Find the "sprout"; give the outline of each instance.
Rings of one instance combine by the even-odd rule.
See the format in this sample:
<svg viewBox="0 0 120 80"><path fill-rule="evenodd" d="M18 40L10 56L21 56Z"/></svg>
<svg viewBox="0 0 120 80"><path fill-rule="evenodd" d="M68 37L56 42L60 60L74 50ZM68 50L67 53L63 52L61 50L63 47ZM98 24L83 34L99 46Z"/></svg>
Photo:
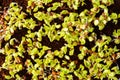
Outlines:
<svg viewBox="0 0 120 80"><path fill-rule="evenodd" d="M81 39L80 41L82 46L83 45L86 43L85 39Z"/></svg>
<svg viewBox="0 0 120 80"><path fill-rule="evenodd" d="M72 80L73 78L73 76L71 75L67 75L68 80Z"/></svg>
<svg viewBox="0 0 120 80"><path fill-rule="evenodd" d="M70 57L71 56L74 55L74 49L71 49L69 52Z"/></svg>
<svg viewBox="0 0 120 80"><path fill-rule="evenodd" d="M114 30L113 35L114 37L118 38L120 35L120 29L116 30Z"/></svg>
<svg viewBox="0 0 120 80"><path fill-rule="evenodd" d="M17 49L18 49L19 52L24 52L25 50L22 44L20 44Z"/></svg>
<svg viewBox="0 0 120 80"><path fill-rule="evenodd" d="M61 50L65 55L67 52L67 46L63 46L61 49Z"/></svg>
<svg viewBox="0 0 120 80"><path fill-rule="evenodd" d="M29 29L34 29L34 27L38 25L36 23L31 17L30 19L26 19L25 21L25 25L22 27L25 27Z"/></svg>
<svg viewBox="0 0 120 80"><path fill-rule="evenodd" d="M10 5L10 7L18 7L17 3L16 2L12 2Z"/></svg>
<svg viewBox="0 0 120 80"><path fill-rule="evenodd" d="M80 74L76 71L74 71L75 77L76 75L79 79L83 79L82 75Z"/></svg>
<svg viewBox="0 0 120 80"><path fill-rule="evenodd" d="M34 38L36 34L37 33L31 33L31 31L29 32L28 33L26 36L27 37L34 39Z"/></svg>
<svg viewBox="0 0 120 80"><path fill-rule="evenodd" d="M42 0L45 4L46 5L51 2L53 1L51 0Z"/></svg>
<svg viewBox="0 0 120 80"><path fill-rule="evenodd" d="M111 19L115 20L113 19L117 19L117 14L116 13L113 13L110 15Z"/></svg>
<svg viewBox="0 0 120 80"><path fill-rule="evenodd" d="M17 39L13 38L11 39L10 40L10 45L14 45L14 41Z"/></svg>
<svg viewBox="0 0 120 80"><path fill-rule="evenodd" d="M99 20L94 20L94 24L96 27L99 23Z"/></svg>
<svg viewBox="0 0 120 80"><path fill-rule="evenodd" d="M72 70L73 72L76 67L76 65L74 61L72 61L68 66L70 71L72 72Z"/></svg>
<svg viewBox="0 0 120 80"><path fill-rule="evenodd" d="M5 79L9 79L8 80L12 78L10 75L5 75Z"/></svg>
<svg viewBox="0 0 120 80"><path fill-rule="evenodd" d="M57 50L55 50L54 53L55 56L59 56L60 52Z"/></svg>
<svg viewBox="0 0 120 80"><path fill-rule="evenodd" d="M37 12L39 8L39 6L36 6L33 10L33 12Z"/></svg>
<svg viewBox="0 0 120 80"><path fill-rule="evenodd" d="M94 38L90 36L89 38L88 36L88 39L91 43L94 39Z"/></svg>
<svg viewBox="0 0 120 80"><path fill-rule="evenodd" d="M7 30L6 35L4 38L5 41L7 41L11 38L12 34L8 31Z"/></svg>
<svg viewBox="0 0 120 80"><path fill-rule="evenodd" d="M3 17L3 22L1 18L0 29L1 36L0 47L0 53L5 55L5 61L2 65L1 68L8 70L10 75L5 75L5 78L8 79L15 78L19 80L23 78L19 75L19 71L26 69L28 74L30 74L33 80L37 80L43 78L46 80L56 79L54 80L71 80L77 77L81 80L85 80L94 78L95 79L103 79L107 77L109 79L117 80L116 74L120 74L119 67L112 65L116 59L120 58L120 50L117 45L120 44L120 29L114 30L113 34L112 36L100 35L96 32L96 28L94 31L94 27L99 27L100 33L105 28L108 21L112 21L116 23L120 17L120 14L114 13L114 12L109 15L109 11L108 6L114 3L114 0L90 0L93 8L89 9L86 9L82 11L77 9L82 7L81 6L85 5L85 0L63 0L59 1L51 0L28 0L28 4L24 11L17 3L13 2L8 9L6 13ZM66 41L60 49L60 45L54 46L59 48L59 50L54 50L51 46L55 44L50 45L53 41L58 41L62 38ZM50 39L50 44L44 44L42 38L46 36ZM21 35L17 37L16 35L20 35L16 31L24 32L25 34L22 33L22 38ZM114 46L110 45L112 44L117 44ZM23 28L28 29L24 31ZM79 66L79 60L81 64ZM20 59L25 59L25 61ZM100 14L100 16L96 16ZM4 29L4 25L6 26ZM111 42L114 41L114 43Z"/></svg>
<svg viewBox="0 0 120 80"><path fill-rule="evenodd" d="M22 12L21 13L18 17L20 19L24 19L26 14L27 13Z"/></svg>
<svg viewBox="0 0 120 80"><path fill-rule="evenodd" d="M103 51L99 52L98 55L102 58L103 58L105 54L104 53Z"/></svg>
<svg viewBox="0 0 120 80"><path fill-rule="evenodd" d="M67 65L67 61L66 60L62 60L62 66Z"/></svg>
<svg viewBox="0 0 120 80"><path fill-rule="evenodd" d="M51 8L54 12L58 7L60 7L64 4L56 2L54 4L53 2L53 7Z"/></svg>
<svg viewBox="0 0 120 80"><path fill-rule="evenodd" d="M34 49L30 51L31 56L32 55L34 55L40 52L39 51L37 48L32 48Z"/></svg>
<svg viewBox="0 0 120 80"><path fill-rule="evenodd" d="M115 39L114 43L115 41L115 44L120 44L120 39Z"/></svg>
<svg viewBox="0 0 120 80"><path fill-rule="evenodd" d="M40 21L42 21L44 19L45 15L43 12L39 12L39 11L36 13L34 13L34 17L38 19Z"/></svg>
<svg viewBox="0 0 120 80"><path fill-rule="evenodd" d="M91 65L92 64L88 61L84 60L84 64L86 68L87 67L89 69Z"/></svg>
<svg viewBox="0 0 120 80"><path fill-rule="evenodd" d="M102 22L101 22L98 24L99 30L103 30L105 27L104 23Z"/></svg>
<svg viewBox="0 0 120 80"><path fill-rule="evenodd" d="M74 5L73 3L73 7L76 11L77 10L80 3L80 1L79 0L75 0Z"/></svg>
<svg viewBox="0 0 120 80"><path fill-rule="evenodd" d="M62 10L60 13L62 15L70 13L66 10Z"/></svg>
<svg viewBox="0 0 120 80"><path fill-rule="evenodd" d="M78 53L78 57L81 61L82 60L84 59L84 55L80 53L79 55Z"/></svg>
<svg viewBox="0 0 120 80"><path fill-rule="evenodd" d="M114 30L113 35L115 37L114 41L117 45L118 44L120 43L119 35L120 37L120 29L116 30Z"/></svg>
<svg viewBox="0 0 120 80"><path fill-rule="evenodd" d="M63 51L60 51L58 56L59 58L63 58L64 56L65 55L61 52Z"/></svg>

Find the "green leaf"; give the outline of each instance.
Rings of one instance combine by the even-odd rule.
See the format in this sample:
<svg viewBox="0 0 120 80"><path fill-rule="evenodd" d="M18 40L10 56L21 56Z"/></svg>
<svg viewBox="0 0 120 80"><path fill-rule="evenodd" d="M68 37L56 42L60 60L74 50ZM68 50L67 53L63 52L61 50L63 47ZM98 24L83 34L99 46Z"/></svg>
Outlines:
<svg viewBox="0 0 120 80"><path fill-rule="evenodd" d="M73 80L73 76L71 75L67 75L68 80Z"/></svg>
<svg viewBox="0 0 120 80"><path fill-rule="evenodd" d="M84 55L80 53L79 55L78 53L78 57L81 61L82 59L83 61Z"/></svg>
<svg viewBox="0 0 120 80"><path fill-rule="evenodd" d="M117 19L117 13L113 13L109 16L113 19Z"/></svg>
<svg viewBox="0 0 120 80"><path fill-rule="evenodd" d="M31 0L28 1L28 6L32 6L33 1Z"/></svg>
<svg viewBox="0 0 120 80"><path fill-rule="evenodd" d="M52 9L52 7L48 7L50 8L47 8L47 12L50 12Z"/></svg>
<svg viewBox="0 0 120 80"><path fill-rule="evenodd" d="M99 30L103 30L105 27L105 25L101 22L102 23L98 24Z"/></svg>
<svg viewBox="0 0 120 80"><path fill-rule="evenodd" d="M120 39L116 39L114 40L115 44L120 44Z"/></svg>
<svg viewBox="0 0 120 80"><path fill-rule="evenodd" d="M118 30L114 30L113 35L114 37L118 38L120 35L120 29L116 29Z"/></svg>
<svg viewBox="0 0 120 80"><path fill-rule="evenodd" d="M55 59L51 61L50 65L51 67L55 67L55 65L59 62L57 61L59 60Z"/></svg>
<svg viewBox="0 0 120 80"><path fill-rule="evenodd" d="M67 14L70 13L66 10L63 10L59 13L62 14Z"/></svg>
<svg viewBox="0 0 120 80"><path fill-rule="evenodd" d="M74 69L76 66L75 62L73 61L67 66L71 69L69 70L74 70Z"/></svg>
<svg viewBox="0 0 120 80"><path fill-rule="evenodd" d="M5 79L10 80L12 77L9 75L5 75Z"/></svg>
<svg viewBox="0 0 120 80"><path fill-rule="evenodd" d="M100 58L97 58L96 61L96 63L98 63L104 60Z"/></svg>
<svg viewBox="0 0 120 80"><path fill-rule="evenodd" d="M34 55L40 52L39 51L37 48L33 48L33 50L29 53L32 55Z"/></svg>
<svg viewBox="0 0 120 80"><path fill-rule="evenodd" d="M85 60L84 61L84 65L88 68L90 68L91 64L89 61Z"/></svg>
<svg viewBox="0 0 120 80"><path fill-rule="evenodd" d="M51 0L43 0L43 1L45 4L46 5L51 2L53 1Z"/></svg>
<svg viewBox="0 0 120 80"><path fill-rule="evenodd" d="M45 15L43 12L36 12L38 13L34 13L34 17L38 19L40 21L42 21L44 19Z"/></svg>
<svg viewBox="0 0 120 80"><path fill-rule="evenodd" d="M16 72L12 71L11 71L8 73L12 76L10 77L14 77L14 76Z"/></svg>
<svg viewBox="0 0 120 80"><path fill-rule="evenodd" d="M93 32L94 28L92 27L90 27L88 31L91 32Z"/></svg>
<svg viewBox="0 0 120 80"><path fill-rule="evenodd" d="M14 45L14 42L15 38L11 38L13 39L10 39L10 45Z"/></svg>
<svg viewBox="0 0 120 80"><path fill-rule="evenodd" d="M102 51L97 54L102 58L104 57L104 52Z"/></svg>
<svg viewBox="0 0 120 80"><path fill-rule="evenodd" d="M11 33L8 32L4 38L5 41L8 41L11 37Z"/></svg>
<svg viewBox="0 0 120 80"><path fill-rule="evenodd" d="M20 19L24 19L26 14L24 12L20 12L22 13L17 17Z"/></svg>
<svg viewBox="0 0 120 80"><path fill-rule="evenodd" d="M59 63L55 66L55 70L57 71L61 69L61 67Z"/></svg>
<svg viewBox="0 0 120 80"><path fill-rule="evenodd" d="M94 38L90 36L89 38L88 36L88 39L91 43L94 39Z"/></svg>
<svg viewBox="0 0 120 80"><path fill-rule="evenodd" d="M55 50L54 53L55 56L57 56L61 53L57 50Z"/></svg>
<svg viewBox="0 0 120 80"><path fill-rule="evenodd" d="M109 75L109 78L113 78L115 75L114 71L113 73L112 71Z"/></svg>
<svg viewBox="0 0 120 80"><path fill-rule="evenodd" d="M96 27L99 23L99 20L94 20L94 24Z"/></svg>
<svg viewBox="0 0 120 80"><path fill-rule="evenodd" d="M82 72L84 69L84 67L81 63L79 67Z"/></svg>
<svg viewBox="0 0 120 80"><path fill-rule="evenodd" d="M21 77L17 74L15 75L17 80L21 80Z"/></svg>
<svg viewBox="0 0 120 80"><path fill-rule="evenodd" d="M74 55L74 49L71 49L69 52L70 57L71 56Z"/></svg>
<svg viewBox="0 0 120 80"><path fill-rule="evenodd" d="M62 25L55 25L55 26L58 30L61 26Z"/></svg>
<svg viewBox="0 0 120 80"><path fill-rule="evenodd" d="M14 7L19 5L15 2L11 2L13 3L10 3L10 7Z"/></svg>
<svg viewBox="0 0 120 80"><path fill-rule="evenodd" d="M22 44L20 44L17 49L19 50L17 51L24 52L25 50Z"/></svg>
<svg viewBox="0 0 120 80"><path fill-rule="evenodd" d="M34 38L36 34L34 33L30 33L26 35L26 36L30 38Z"/></svg>
<svg viewBox="0 0 120 80"><path fill-rule="evenodd" d="M39 8L39 6L36 6L33 10L33 12L37 12Z"/></svg>
<svg viewBox="0 0 120 80"><path fill-rule="evenodd" d="M83 70L82 73L83 78L86 78L88 72L86 71L88 70Z"/></svg>
<svg viewBox="0 0 120 80"><path fill-rule="evenodd" d="M107 69L106 68L103 72L103 74L107 76L109 74L110 74L111 71Z"/></svg>
<svg viewBox="0 0 120 80"><path fill-rule="evenodd" d="M82 75L76 71L74 71L75 77L76 75L79 79L83 79Z"/></svg>
<svg viewBox="0 0 120 80"><path fill-rule="evenodd" d="M85 39L81 39L80 41L82 46L83 45L86 43Z"/></svg>
<svg viewBox="0 0 120 80"><path fill-rule="evenodd" d="M77 10L81 1L77 0L75 0L73 3L73 7L76 11ZM83 1L82 4L83 6Z"/></svg>
<svg viewBox="0 0 120 80"><path fill-rule="evenodd" d="M6 53L9 49L9 45L10 47L9 43L6 43L5 48Z"/></svg>
<svg viewBox="0 0 120 80"><path fill-rule="evenodd" d="M64 56L64 55L61 51L60 54L58 56L59 58L63 58Z"/></svg>
<svg viewBox="0 0 120 80"><path fill-rule="evenodd" d="M75 21L75 18L79 16L78 15L77 13L70 13L70 17L69 15L70 21Z"/></svg>
<svg viewBox="0 0 120 80"><path fill-rule="evenodd" d="M62 6L61 3L57 2L53 3L52 11L53 9L53 11L57 9L58 7Z"/></svg>
<svg viewBox="0 0 120 80"><path fill-rule="evenodd" d="M117 46L114 46L113 50L115 51L113 52L117 52L120 51L120 49L117 48Z"/></svg>
<svg viewBox="0 0 120 80"><path fill-rule="evenodd" d="M39 49L42 48L42 44L39 42L35 42L35 46ZM33 44L34 44L34 43L33 42Z"/></svg>
<svg viewBox="0 0 120 80"><path fill-rule="evenodd" d="M50 18L46 18L48 19L44 19L44 21L48 26L52 26L50 24L51 21Z"/></svg>
<svg viewBox="0 0 120 80"><path fill-rule="evenodd" d="M95 63L93 67L93 75L97 74L98 72L98 65L97 64L99 63ZM90 68L89 67L89 69L90 69Z"/></svg>
<svg viewBox="0 0 120 80"><path fill-rule="evenodd" d="M47 46L43 46L43 50L45 51L50 49L52 49Z"/></svg>
<svg viewBox="0 0 120 80"><path fill-rule="evenodd" d="M65 55L67 52L67 46L63 46L61 49L61 50Z"/></svg>
<svg viewBox="0 0 120 80"><path fill-rule="evenodd" d="M23 68L22 64L16 64L16 71L19 71L23 69Z"/></svg>
<svg viewBox="0 0 120 80"><path fill-rule="evenodd" d="M62 60L62 65L67 65L67 61L66 60Z"/></svg>

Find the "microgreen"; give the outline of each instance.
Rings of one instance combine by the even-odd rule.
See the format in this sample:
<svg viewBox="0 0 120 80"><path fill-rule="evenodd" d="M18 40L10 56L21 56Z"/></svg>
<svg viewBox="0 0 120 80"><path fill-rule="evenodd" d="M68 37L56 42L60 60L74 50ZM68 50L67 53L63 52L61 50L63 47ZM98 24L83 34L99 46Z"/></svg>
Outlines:
<svg viewBox="0 0 120 80"><path fill-rule="evenodd" d="M115 37L114 41L117 45L118 44L120 43L120 38L119 40L120 34L120 29L116 30L114 30L113 35Z"/></svg>
<svg viewBox="0 0 120 80"><path fill-rule="evenodd" d="M57 8L62 6L62 4L57 2L55 3L53 3L53 7L51 8L53 11L57 9Z"/></svg>
<svg viewBox="0 0 120 80"><path fill-rule="evenodd" d="M1 68L5 69L9 71L9 75L5 75L5 79L10 79L14 78L18 80L24 79L19 75L19 71L27 70L26 74L30 74L32 80L38 80L42 78L49 80L53 79L58 80L73 80L75 76L81 80L85 80L89 79L90 80L94 78L103 80L106 77L111 80L117 80L116 75L120 74L119 66L112 66L116 60L120 58L120 50L118 46L120 43L120 29L114 30L112 36L106 35L103 30L108 27L105 25L112 21L116 25L120 16L120 14L113 12L109 11L108 5L109 6L115 3L113 0L90 0L92 8L88 9L85 9L81 11L81 7L88 5L85 0L63 0L59 1L51 0L28 0L27 6L26 6L25 10L15 2L12 2L3 18L4 21L0 23L0 36L3 36L0 39L0 54L5 54L5 61L2 65ZM55 40L60 41L61 38L65 41L64 45L60 47L58 46L62 45L59 43L55 46L54 45ZM47 38L50 40L45 42L44 41L43 37ZM25 34L22 33L18 34L17 31L24 32ZM53 47L58 47L59 49L54 50ZM101 33L97 33L98 30ZM114 43L114 46L110 45ZM23 28L27 30L24 31ZM21 35L17 37L16 35ZM2 27L6 27L5 29Z"/></svg>

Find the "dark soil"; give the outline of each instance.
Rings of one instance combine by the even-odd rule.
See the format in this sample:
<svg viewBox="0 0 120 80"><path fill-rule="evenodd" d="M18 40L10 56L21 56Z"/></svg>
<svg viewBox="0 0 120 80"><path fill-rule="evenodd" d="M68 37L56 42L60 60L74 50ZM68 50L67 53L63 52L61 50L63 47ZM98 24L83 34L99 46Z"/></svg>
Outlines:
<svg viewBox="0 0 120 80"><path fill-rule="evenodd" d="M97 35L98 40L100 37L101 39L100 35L105 34L112 37L112 32L117 29L120 29L120 19L117 24L112 23L111 21L107 23L106 27L101 31L99 31L97 27L96 27L94 31ZM66 43L64 39L61 38L60 41L56 41L50 42L47 36L45 36L44 38L43 36L42 45L50 46L48 47L52 48L52 51L56 50L60 50L61 47ZM10 8L8 7L11 2L16 2L21 6L22 6L24 11L26 10L27 2L27 0L0 0L0 11L4 11L2 10ZM84 9L88 9L88 11L91 7L92 9L92 5L90 1L91 0L85 0L86 5L84 6L80 6L78 10L75 10L69 9L67 5L63 5L63 7L56 10L55 12L58 13L64 9L66 9L70 12L75 12L79 13L83 11ZM113 12L120 13L120 0L114 0L115 2L114 4L108 7L110 15ZM24 65L24 69L17 73L22 77L24 77L25 80L30 80L31 78L31 74L28 74L25 67ZM14 35L11 37L14 37L18 39L20 42L22 37L22 36L26 34L26 29L22 29L21 31L16 31ZM79 54L79 46L74 47L75 49L75 51L76 55L71 57L71 60L76 61L78 59L77 54ZM0 80L5 80L4 77L5 74L9 74L9 72L3 69L3 70L0 71ZM29 59L34 63L35 63L30 57L27 53L23 55L26 57L23 60L21 57L22 64L25 64L25 62L28 58ZM5 57L5 55L0 54L0 66L4 63ZM87 46L89 48L90 48L95 45L94 42L90 42L86 41L88 42L84 45ZM62 24L60 23L64 22L58 19L51 21L51 24L55 22L58 24ZM111 66L116 66L116 62L120 68L120 61L119 59ZM41 11L45 11L46 12L48 7L51 5L45 5L45 9L41 9ZM109 47L113 47L117 44L111 43L110 43ZM39 29L41 27L37 27L33 30L35 31ZM101 15L102 11L100 13L95 16L98 17ZM40 24L38 25L41 25L45 22L36 22ZM52 3L57 1L61 1L59 0L53 0L53 2ZM80 64L84 61L79 61L78 64ZM78 80L78 78L74 76L74 79L77 80ZM120 75L115 75L119 78L120 78ZM5 44L5 42L3 41L4 43L1 45L4 46ZM117 46L120 50L120 45L118 45ZM1 15L4 13L0 13ZM29 16L33 17L32 15ZM60 59L59 59L60 61L62 60ZM33 19L35 19L34 17ZM13 80L15 80L14 78ZM94 80L96 80L95 78ZM107 80L106 78L105 80Z"/></svg>

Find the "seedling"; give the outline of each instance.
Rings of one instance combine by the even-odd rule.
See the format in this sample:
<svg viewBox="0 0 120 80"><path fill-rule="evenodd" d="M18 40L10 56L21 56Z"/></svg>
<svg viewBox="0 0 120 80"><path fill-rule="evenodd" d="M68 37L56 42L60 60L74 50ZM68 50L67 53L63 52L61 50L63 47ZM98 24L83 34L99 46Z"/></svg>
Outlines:
<svg viewBox="0 0 120 80"><path fill-rule="evenodd" d="M9 74L4 74L6 79L11 79L13 78L18 80L22 80L24 76L19 75L19 72L25 69L26 73L30 75L32 80L37 80L41 79L50 80L52 79L57 80L72 80L76 77L81 80L85 80L99 79L103 80L105 78L112 80L117 80L116 75L120 75L120 71L118 66L113 66L116 61L120 58L120 50L118 45L120 44L120 29L113 30L113 35L108 36L103 30L107 28L106 24L109 22L113 22L117 23L118 19L120 18L120 14L113 12L109 11L108 5L114 4L114 0L89 0L89 4L93 7L89 9L82 9L87 7L88 3L84 0L63 0L59 1L51 0L28 0L27 6L25 10L15 2L11 3L5 15L0 18L1 22L0 23L0 36L2 36L0 39L0 54L5 54L5 62L1 65L0 69L5 69L9 71ZM64 44L60 47L58 46L62 45L58 42L60 41ZM114 44L114 46L111 45Z"/></svg>

